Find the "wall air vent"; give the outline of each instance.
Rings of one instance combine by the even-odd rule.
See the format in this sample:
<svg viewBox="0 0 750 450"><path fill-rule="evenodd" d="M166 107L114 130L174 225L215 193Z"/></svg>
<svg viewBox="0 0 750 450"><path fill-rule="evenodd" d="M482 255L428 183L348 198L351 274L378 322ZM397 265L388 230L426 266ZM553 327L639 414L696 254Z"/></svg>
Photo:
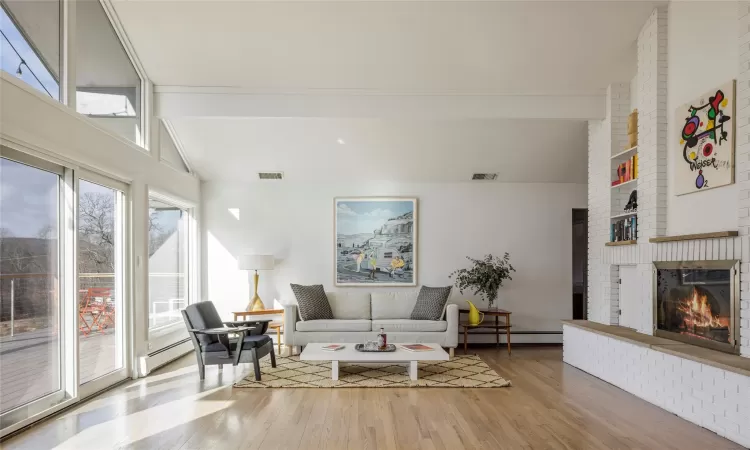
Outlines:
<svg viewBox="0 0 750 450"><path fill-rule="evenodd" d="M282 180L283 178L283 172L259 172L258 175L260 180Z"/></svg>
<svg viewBox="0 0 750 450"><path fill-rule="evenodd" d="M498 175L497 173L474 173L472 177L472 180L487 180L491 181L497 179Z"/></svg>

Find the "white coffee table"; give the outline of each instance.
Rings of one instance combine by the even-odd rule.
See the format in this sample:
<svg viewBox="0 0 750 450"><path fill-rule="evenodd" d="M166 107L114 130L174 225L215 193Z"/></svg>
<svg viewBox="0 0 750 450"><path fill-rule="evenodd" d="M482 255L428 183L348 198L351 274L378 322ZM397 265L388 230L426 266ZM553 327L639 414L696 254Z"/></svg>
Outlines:
<svg viewBox="0 0 750 450"><path fill-rule="evenodd" d="M331 361L332 370L331 374L332 380L339 380L339 362L395 364L403 363L408 364L406 368L411 379L416 381L418 377L418 361L444 361L449 360L449 355L437 344L422 344L432 348L432 351L418 352L413 352L402 349L396 344L397 349L393 352L359 352L354 349L356 344L345 343L345 348L337 351L326 351L321 348L332 344L327 343L307 344L300 355L300 360L319 361Z"/></svg>

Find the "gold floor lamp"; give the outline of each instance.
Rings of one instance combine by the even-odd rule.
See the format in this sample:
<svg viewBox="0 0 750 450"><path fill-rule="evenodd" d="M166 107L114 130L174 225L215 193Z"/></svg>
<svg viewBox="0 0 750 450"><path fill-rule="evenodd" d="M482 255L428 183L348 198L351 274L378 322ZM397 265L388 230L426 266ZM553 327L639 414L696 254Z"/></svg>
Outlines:
<svg viewBox="0 0 750 450"><path fill-rule="evenodd" d="M246 308L246 311L260 311L266 308L258 294L258 287L259 279L258 270L272 270L274 266L274 259L273 255L263 255L253 254L251 255L241 255L238 261L238 266L240 270L245 270L254 271L253 277L254 285L253 295Z"/></svg>

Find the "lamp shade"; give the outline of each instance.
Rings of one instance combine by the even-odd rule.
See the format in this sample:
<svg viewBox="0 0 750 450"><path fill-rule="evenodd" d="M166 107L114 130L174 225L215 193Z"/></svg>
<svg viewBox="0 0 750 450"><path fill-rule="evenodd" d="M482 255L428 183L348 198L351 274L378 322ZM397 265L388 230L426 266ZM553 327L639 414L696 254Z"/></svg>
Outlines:
<svg viewBox="0 0 750 450"><path fill-rule="evenodd" d="M274 265L274 259L273 255L258 255L254 254L252 255L241 255L238 260L238 268L241 270L269 270L273 269Z"/></svg>

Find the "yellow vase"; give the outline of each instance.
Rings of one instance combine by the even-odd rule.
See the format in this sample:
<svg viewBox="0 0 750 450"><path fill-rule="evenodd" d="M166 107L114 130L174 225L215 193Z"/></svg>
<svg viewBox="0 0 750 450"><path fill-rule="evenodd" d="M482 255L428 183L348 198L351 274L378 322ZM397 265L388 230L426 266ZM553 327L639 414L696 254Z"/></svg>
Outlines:
<svg viewBox="0 0 750 450"><path fill-rule="evenodd" d="M484 313L480 312L472 302L467 300L470 309L469 310L468 320L470 325L478 325L482 322L484 317Z"/></svg>

